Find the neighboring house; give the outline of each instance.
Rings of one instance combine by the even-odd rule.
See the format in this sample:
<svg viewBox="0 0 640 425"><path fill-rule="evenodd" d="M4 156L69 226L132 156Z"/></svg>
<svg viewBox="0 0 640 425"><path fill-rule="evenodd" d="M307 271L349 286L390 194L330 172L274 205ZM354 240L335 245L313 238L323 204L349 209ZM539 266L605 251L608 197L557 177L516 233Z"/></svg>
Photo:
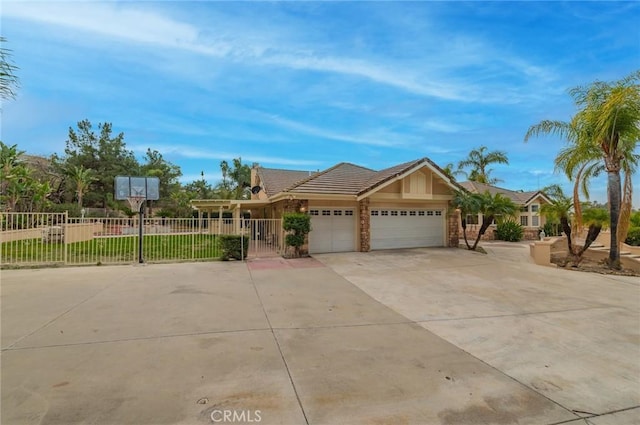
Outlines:
<svg viewBox="0 0 640 425"><path fill-rule="evenodd" d="M309 235L309 253L360 251L364 252L379 249L443 246L458 246L458 217L451 205L454 192L461 189L458 184L450 180L440 168L426 157L378 171L348 163L340 163L323 171L316 172L296 171L257 167L252 169L252 199L227 201L217 200L195 200L191 202L199 211L210 212L230 208L238 218L240 210L250 210L252 218L281 218L284 212L293 211L309 212L313 231Z"/></svg>
<svg viewBox="0 0 640 425"><path fill-rule="evenodd" d="M519 209L516 219L524 228L524 238L529 240L538 239L538 233L545 223L545 217L540 214L541 206L552 202L542 191L515 191L472 181L466 181L459 184L472 193L484 193L488 191L492 196L498 193L510 199ZM467 216L467 223L472 234L475 230L474 225L478 225L482 223L482 213L477 216ZM486 233L485 239L493 239L493 232L491 228Z"/></svg>

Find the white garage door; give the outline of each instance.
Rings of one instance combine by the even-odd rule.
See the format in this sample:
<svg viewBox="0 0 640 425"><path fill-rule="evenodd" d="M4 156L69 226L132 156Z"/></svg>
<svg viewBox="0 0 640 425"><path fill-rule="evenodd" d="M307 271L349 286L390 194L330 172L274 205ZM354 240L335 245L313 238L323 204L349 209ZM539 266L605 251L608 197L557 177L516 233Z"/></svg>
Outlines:
<svg viewBox="0 0 640 425"><path fill-rule="evenodd" d="M356 223L354 217L354 210L341 208L310 208L312 230L309 235L309 253L347 252L354 251L355 239L355 231Z"/></svg>
<svg viewBox="0 0 640 425"><path fill-rule="evenodd" d="M371 249L382 249L405 248L443 246L444 240L445 216L443 210L435 209L371 209Z"/></svg>

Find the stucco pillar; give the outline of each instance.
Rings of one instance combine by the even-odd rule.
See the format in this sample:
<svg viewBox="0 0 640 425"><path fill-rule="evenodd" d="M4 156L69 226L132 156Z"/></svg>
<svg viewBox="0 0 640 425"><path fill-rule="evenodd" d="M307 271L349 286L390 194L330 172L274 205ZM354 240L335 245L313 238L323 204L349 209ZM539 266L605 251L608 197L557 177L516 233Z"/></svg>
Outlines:
<svg viewBox="0 0 640 425"><path fill-rule="evenodd" d="M449 212L448 221L447 232L448 247L453 247L457 248L459 245L459 241L460 237L459 233L460 225L460 210L455 208L451 205L449 205Z"/></svg>
<svg viewBox="0 0 640 425"><path fill-rule="evenodd" d="M360 243L359 252L370 252L370 221L369 200L367 197L359 202L359 210L360 214L359 221L360 239Z"/></svg>

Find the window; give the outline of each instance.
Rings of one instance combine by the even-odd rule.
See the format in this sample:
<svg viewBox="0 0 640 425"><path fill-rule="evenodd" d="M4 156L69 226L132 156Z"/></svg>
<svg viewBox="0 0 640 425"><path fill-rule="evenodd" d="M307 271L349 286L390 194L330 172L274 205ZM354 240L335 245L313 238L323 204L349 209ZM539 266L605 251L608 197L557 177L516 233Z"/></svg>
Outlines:
<svg viewBox="0 0 640 425"><path fill-rule="evenodd" d="M345 210L344 212L345 216L353 216L353 210Z"/></svg>
<svg viewBox="0 0 640 425"><path fill-rule="evenodd" d="M416 216L416 211L410 211L409 214L411 216Z"/></svg>
<svg viewBox="0 0 640 425"><path fill-rule="evenodd" d="M329 210L322 210L322 215L325 216L329 216L331 213L331 211Z"/></svg>
<svg viewBox="0 0 640 425"><path fill-rule="evenodd" d="M371 216L377 216L379 215L379 211L375 210L372 210L371 212Z"/></svg>
<svg viewBox="0 0 640 425"><path fill-rule="evenodd" d="M428 211L427 212L427 216L432 216L434 215L434 211L430 210Z"/></svg>
<svg viewBox="0 0 640 425"><path fill-rule="evenodd" d="M400 211L400 215L403 216L407 216L407 211Z"/></svg>
<svg viewBox="0 0 640 425"><path fill-rule="evenodd" d="M442 211L435 211L435 215L438 216L442 216Z"/></svg>
<svg viewBox="0 0 640 425"><path fill-rule="evenodd" d="M539 225L539 217L537 216L533 216L532 219L532 226L534 227L538 227Z"/></svg>
<svg viewBox="0 0 640 425"><path fill-rule="evenodd" d="M520 218L520 224L523 226L528 226L528 216L524 215L521 215Z"/></svg>
<svg viewBox="0 0 640 425"><path fill-rule="evenodd" d="M520 212L528 212L528 206L524 206L520 208Z"/></svg>
<svg viewBox="0 0 640 425"><path fill-rule="evenodd" d="M319 215L319 211L314 209L312 210L310 210L310 215L314 216L318 216Z"/></svg>
<svg viewBox="0 0 640 425"><path fill-rule="evenodd" d="M539 205L535 204L536 205L531 205L531 212L537 213L539 210Z"/></svg>
<svg viewBox="0 0 640 425"><path fill-rule="evenodd" d="M391 211L391 216L398 216L398 211L394 210Z"/></svg>
<svg viewBox="0 0 640 425"><path fill-rule="evenodd" d="M389 212L385 210L384 210L382 211L381 212L381 216L388 216L389 214Z"/></svg>
<svg viewBox="0 0 640 425"><path fill-rule="evenodd" d="M418 215L420 216L424 216L425 215L425 211L418 211Z"/></svg>
<svg viewBox="0 0 640 425"><path fill-rule="evenodd" d="M342 210L334 210L333 215L336 216L341 216L342 214Z"/></svg>

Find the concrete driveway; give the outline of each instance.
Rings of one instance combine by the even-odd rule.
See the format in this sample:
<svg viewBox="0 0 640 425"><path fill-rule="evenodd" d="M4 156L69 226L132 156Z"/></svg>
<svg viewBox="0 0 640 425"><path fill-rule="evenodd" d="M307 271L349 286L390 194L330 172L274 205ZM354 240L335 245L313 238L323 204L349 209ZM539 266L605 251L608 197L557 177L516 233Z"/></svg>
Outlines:
<svg viewBox="0 0 640 425"><path fill-rule="evenodd" d="M634 424L640 415L640 287L635 279L602 277L543 268L498 257L444 249L322 255L317 259L185 264L2 271L2 393L1 424L196 424L229 423L295 424Z"/></svg>

